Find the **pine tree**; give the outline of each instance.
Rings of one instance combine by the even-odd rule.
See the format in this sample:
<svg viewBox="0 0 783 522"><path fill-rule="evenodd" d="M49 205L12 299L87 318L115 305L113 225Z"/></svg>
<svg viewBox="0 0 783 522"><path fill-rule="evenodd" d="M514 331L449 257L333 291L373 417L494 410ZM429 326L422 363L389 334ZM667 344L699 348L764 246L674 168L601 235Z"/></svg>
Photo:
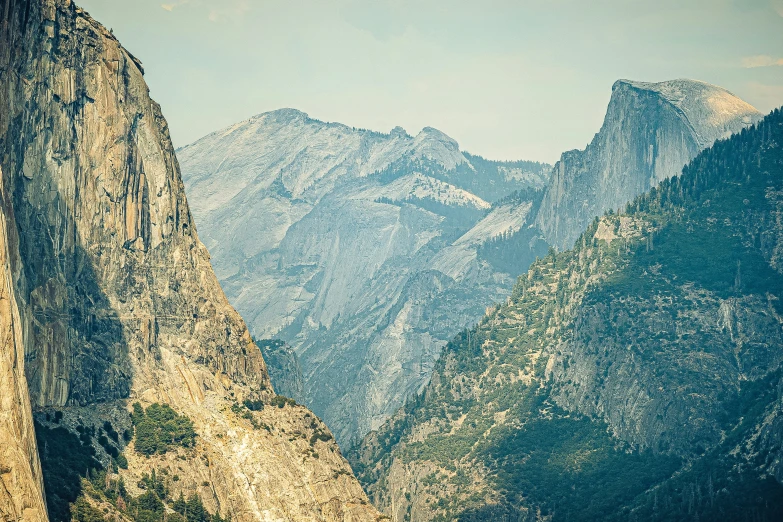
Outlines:
<svg viewBox="0 0 783 522"><path fill-rule="evenodd" d="M180 492L178 499L173 503L172 508L176 512L185 515L187 508L187 504L185 500L182 492Z"/></svg>

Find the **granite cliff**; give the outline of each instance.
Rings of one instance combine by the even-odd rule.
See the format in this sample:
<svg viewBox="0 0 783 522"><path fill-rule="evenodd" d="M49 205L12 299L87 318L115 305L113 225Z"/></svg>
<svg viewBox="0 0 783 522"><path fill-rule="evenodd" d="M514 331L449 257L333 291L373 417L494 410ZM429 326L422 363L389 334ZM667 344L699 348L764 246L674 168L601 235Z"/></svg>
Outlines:
<svg viewBox="0 0 783 522"><path fill-rule="evenodd" d="M506 297L517 274L499 268L479 253L486 241L528 228L532 209L548 179L549 166L528 162L493 162L461 151L453 139L430 127L412 137L399 128L385 134L315 120L298 111L286 109L263 114L214 133L177 151L187 190L200 231L212 255L213 266L229 298L248 321L256 338L279 338L289 343L298 357L303 379L302 401L326 421L341 444L349 445L382 422L425 383L443 346L462 326L476 321L491 304ZM522 190L513 201L500 201L503 195ZM540 246L530 252L544 254Z"/></svg>
<svg viewBox="0 0 783 522"><path fill-rule="evenodd" d="M665 180L678 174L686 163L717 139L725 138L759 120L761 116L755 108L722 88L699 81L682 79L657 83L620 80L615 83L602 127L585 149L566 152L555 166L536 223L550 244L561 250L571 248L575 241L593 219L608 210L618 210L629 201Z"/></svg>
<svg viewBox="0 0 783 522"><path fill-rule="evenodd" d="M0 171L0 205L3 210L0 214L0 519L35 522L46 519L42 475L39 460L29 396L24 370L24 349L22 323L16 301L10 256L16 253L16 231L12 212L7 212L11 205L4 187L2 175Z"/></svg>
<svg viewBox="0 0 783 522"><path fill-rule="evenodd" d="M239 314L229 305L210 266L209 254L196 235L167 126L159 106L150 99L140 61L123 48L112 34L69 0L0 1L0 166L2 170L3 307L2 428L0 511L4 519L43 520L40 470L32 437L31 406L41 424L92 433L96 427L128 423L130 402L167 404L191 420L198 435L196 445L174 459L159 458L159 471L178 471L175 490L200 495L209 510L237 520L376 520L376 515L324 425L303 407L276 400L263 359ZM132 485L151 463L128 450L129 468L114 471ZM89 436L106 465L111 460ZM242 401L253 405L253 411L242 411Z"/></svg>
<svg viewBox="0 0 783 522"><path fill-rule="evenodd" d="M623 212L594 219L572 249L547 255L521 277L510 299L494 308L474 329L462 331L445 349L428 386L350 454L353 466L377 506L394 520L778 520L783 514L783 484L780 465L783 359L781 232L780 214L783 183L783 112L778 109L759 123L699 154L678 176L666 180L625 207Z"/></svg>

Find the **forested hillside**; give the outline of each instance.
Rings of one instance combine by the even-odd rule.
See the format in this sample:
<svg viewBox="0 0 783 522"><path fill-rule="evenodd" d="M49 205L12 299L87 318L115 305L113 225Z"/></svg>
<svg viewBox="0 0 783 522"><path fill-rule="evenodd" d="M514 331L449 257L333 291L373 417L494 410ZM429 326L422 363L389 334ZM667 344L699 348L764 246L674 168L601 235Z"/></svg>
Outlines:
<svg viewBox="0 0 783 522"><path fill-rule="evenodd" d="M630 203L624 213L596 219L571 250L547 255L520 278L510 299L448 345L427 387L378 431L369 434L349 460L377 506L396 520L585 520L605 519L611 513L616 520L780 520L783 515L782 419L783 298L783 113L778 109L757 125L715 145L698 156L677 176Z"/></svg>

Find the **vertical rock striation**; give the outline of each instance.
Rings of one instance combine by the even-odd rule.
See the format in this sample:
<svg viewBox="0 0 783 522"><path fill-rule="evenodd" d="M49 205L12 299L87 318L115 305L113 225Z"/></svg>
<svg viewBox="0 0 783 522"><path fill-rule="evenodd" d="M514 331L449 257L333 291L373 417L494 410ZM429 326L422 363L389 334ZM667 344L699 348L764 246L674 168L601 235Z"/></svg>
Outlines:
<svg viewBox="0 0 783 522"><path fill-rule="evenodd" d="M571 248L575 241L593 219L608 210L618 210L636 196L642 194L662 181L680 173L684 165L717 139L725 138L759 120L761 116L755 108L722 88L698 81L682 79L658 83L649 83L621 80L615 82L603 125L586 149L565 152L555 167L536 222L549 243L561 250Z"/></svg>
<svg viewBox="0 0 783 522"><path fill-rule="evenodd" d="M28 522L38 522L46 519L46 507L44 501L43 486L32 415L24 369L24 358L23 329L15 295L10 257L15 254L16 238L10 202L4 189L4 179L0 168L0 519Z"/></svg>
<svg viewBox="0 0 783 522"><path fill-rule="evenodd" d="M211 478L212 506L236 520L373 520L376 516L333 441L318 441L319 452L314 458L307 438L321 426L303 407L268 408L263 414L268 430L259 430L231 411L231 404L245 399L270 400L273 396L265 364L241 317L228 303L211 268L208 252L196 235L167 127L158 105L150 99L141 63L119 44L112 34L69 0L1 0L0 5L0 163L6 176L4 211L14 213L19 256L11 256L10 268L20 312L14 330L21 333L31 402L36 407L77 408L99 402L124 410L127 397L145 403L166 402L192 419L199 434L198 451L205 456L191 463L193 475L206 474ZM27 438L31 477L38 477L33 444ZM20 395L18 417L29 421L29 407ZM302 433L300 440L285 434L285 430ZM30 436L29 422L18 427ZM13 374L21 380L19 360Z"/></svg>
<svg viewBox="0 0 783 522"><path fill-rule="evenodd" d="M149 97L140 63L122 48L110 33L70 2L33 2L27 5L27 26L11 45L12 59L3 87L9 91L3 127L5 164L9 173L20 242L22 268L19 289L32 329L27 344L27 373L33 401L39 406L65 406L127 397L134 379L132 358L143 364L156 359L161 345L169 345L240 383L259 387L267 381L263 360L252 347L242 320L227 304L211 271L207 252L196 237L166 126L158 106Z"/></svg>

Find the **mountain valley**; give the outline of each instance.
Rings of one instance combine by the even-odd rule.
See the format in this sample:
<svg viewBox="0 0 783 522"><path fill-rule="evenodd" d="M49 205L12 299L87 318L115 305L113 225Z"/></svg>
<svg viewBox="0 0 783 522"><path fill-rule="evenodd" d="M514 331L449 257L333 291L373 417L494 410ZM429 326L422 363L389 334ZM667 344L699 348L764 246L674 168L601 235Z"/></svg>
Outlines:
<svg viewBox="0 0 783 522"><path fill-rule="evenodd" d="M783 334L779 302L783 290L779 258L783 115L778 109L759 124L701 153L682 173L628 204L624 212L596 218L571 250L550 254L533 265L517 284L511 297L483 318L476 327L462 332L446 348L426 389L351 453L350 462L378 507L395 520L778 520L783 511L779 442L781 403L780 388Z"/></svg>
<svg viewBox="0 0 783 522"><path fill-rule="evenodd" d="M251 2L91 3L106 27L71 0L0 0L0 522L415 522L708 521L777 522L783 515L783 107L766 115L724 88L688 78L652 83L623 79L613 83L602 125L582 150L567 150L554 165L528 160L500 161L469 153L453 138L430 126L412 135L400 126L383 133L316 119L291 107L258 114L175 149L170 134L181 136L177 97L194 84L220 94L191 109L204 124L230 120L232 97L248 83L232 71L247 49L233 46L243 27L253 25L252 44L259 53L272 43L282 62L243 62L239 69L261 68L268 79L251 84L261 99L285 82L286 100L302 102L302 78L280 67L291 47L304 48L315 19L318 53L356 28L370 53L421 37L406 6L395 5L380 33L348 18L355 6L340 5L340 24L329 23L330 3L311 4L296 16L297 32L276 16L290 6ZM514 75L484 78L467 67L478 43L458 32L461 71L438 104L463 88L504 82ZM468 143L464 122L482 130L501 117L450 105L447 118L432 113ZM431 70L409 86L420 97L447 65L431 62L432 47L417 45L406 72L426 63ZM177 55L177 82L167 82L145 39L164 28L162 53ZM759 69L774 70L776 57L758 56L741 62L748 79ZM132 20L116 32L151 59L145 65L114 36L119 16ZM335 72L340 55L322 61L312 49L298 66L307 72L309 59ZM498 150L519 136L497 132L487 150ZM462 11L449 4L432 28ZM371 61L377 75L391 63L378 54ZM309 71L326 100L331 84ZM398 14L406 14L402 37L391 30ZM546 125L522 119L515 124L548 133ZM526 99L516 90L507 111ZM258 12L269 16L262 31L256 24ZM360 59L350 66L372 78ZM573 82L575 100L588 88ZM401 110L390 121L412 122ZM205 48L186 38L196 30ZM758 86L743 92L757 102ZM219 55L224 75L211 63Z"/></svg>
<svg viewBox="0 0 783 522"><path fill-rule="evenodd" d="M761 116L753 107L722 88L689 79L652 84L622 80L615 83L603 127L584 151L566 151L555 167L528 162L494 162L461 151L453 139L429 127L413 138L398 127L387 135L316 120L290 108L263 114L216 132L179 150L185 184L197 224L211 253L213 265L230 301L248 320L255 337L287 341L298 357L304 386L295 398L314 410L333 429L340 445L349 447L378 426L426 385L443 347L461 329L478 321L489 307L507 298L515 279L551 247L567 249L595 216L617 208L675 174L703 148L758 121Z"/></svg>

